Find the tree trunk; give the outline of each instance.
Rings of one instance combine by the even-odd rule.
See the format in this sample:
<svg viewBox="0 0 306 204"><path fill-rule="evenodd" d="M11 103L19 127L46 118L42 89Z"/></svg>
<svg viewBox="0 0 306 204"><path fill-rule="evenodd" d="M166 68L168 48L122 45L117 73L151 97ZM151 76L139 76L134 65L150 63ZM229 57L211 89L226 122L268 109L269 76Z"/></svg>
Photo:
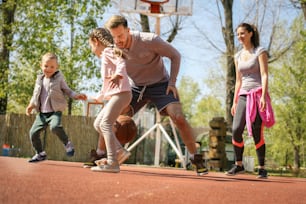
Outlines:
<svg viewBox="0 0 306 204"><path fill-rule="evenodd" d="M150 32L150 27L148 17L147 15L140 14L141 25L143 33L144 32Z"/></svg>
<svg viewBox="0 0 306 204"><path fill-rule="evenodd" d="M305 21L306 19L306 2L302 1L304 2L301 2L301 5L304 16Z"/></svg>
<svg viewBox="0 0 306 204"><path fill-rule="evenodd" d="M297 176L299 174L300 166L300 148L299 146L295 146L294 149L294 162L293 166L294 174Z"/></svg>
<svg viewBox="0 0 306 204"><path fill-rule="evenodd" d="M231 130L233 118L231 114L231 109L233 102L234 93L235 85L235 73L234 56L234 52L235 48L234 43L233 22L232 23L233 16L232 18L233 13L232 12L233 0L222 0L223 7L224 9L225 23L225 27L222 29L223 33L224 41L225 39L226 49L227 72L226 81L226 118L228 129L230 132Z"/></svg>
<svg viewBox="0 0 306 204"><path fill-rule="evenodd" d="M16 4L14 0L8 1L3 1L1 6L1 10L3 22L1 22L2 26L2 32L1 39L2 37L0 51L1 49L0 56L0 109L0 114L6 114L8 97L7 93L8 93L7 87L8 87L9 65L9 60L10 52L9 48L11 47L13 38L12 25L14 22L14 16L16 8Z"/></svg>

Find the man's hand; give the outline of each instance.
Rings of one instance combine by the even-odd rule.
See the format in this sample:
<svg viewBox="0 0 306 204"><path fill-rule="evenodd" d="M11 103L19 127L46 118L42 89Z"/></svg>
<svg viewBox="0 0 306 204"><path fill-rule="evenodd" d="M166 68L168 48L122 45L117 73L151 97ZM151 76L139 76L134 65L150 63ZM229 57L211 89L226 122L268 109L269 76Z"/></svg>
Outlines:
<svg viewBox="0 0 306 204"><path fill-rule="evenodd" d="M179 95L176 87L171 85L170 84L167 88L166 94L168 95L171 91L172 92L175 98L178 99L179 97Z"/></svg>

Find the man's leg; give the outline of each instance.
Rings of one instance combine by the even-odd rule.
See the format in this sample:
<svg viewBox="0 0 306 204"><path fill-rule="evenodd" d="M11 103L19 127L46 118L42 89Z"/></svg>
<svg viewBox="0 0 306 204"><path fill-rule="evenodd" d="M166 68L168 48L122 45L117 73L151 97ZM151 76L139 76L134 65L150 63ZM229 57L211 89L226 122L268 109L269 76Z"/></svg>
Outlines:
<svg viewBox="0 0 306 204"><path fill-rule="evenodd" d="M187 148L190 154L190 158L193 164L196 168L197 173L200 174L206 174L209 172L208 171L204 165L204 162L201 154L197 154L196 143L194 135L192 129L190 125L187 121L182 111L182 108L180 103L170 103L166 108L167 113L170 117L178 129L183 141Z"/></svg>
<svg viewBox="0 0 306 204"><path fill-rule="evenodd" d="M170 117L178 129L183 141L187 148L190 154L195 154L196 152L195 138L191 127L185 118L184 113L183 115L181 104L179 103L170 103L166 108L167 113Z"/></svg>

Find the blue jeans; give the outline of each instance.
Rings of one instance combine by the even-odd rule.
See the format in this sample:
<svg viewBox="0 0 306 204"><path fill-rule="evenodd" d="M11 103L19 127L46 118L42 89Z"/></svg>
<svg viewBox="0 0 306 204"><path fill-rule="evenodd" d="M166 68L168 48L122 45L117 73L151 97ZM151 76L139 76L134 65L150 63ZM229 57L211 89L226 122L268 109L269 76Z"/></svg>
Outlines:
<svg viewBox="0 0 306 204"><path fill-rule="evenodd" d="M63 112L51 112L49 113L41 113L37 114L36 118L30 130L30 139L35 150L38 154L39 153L43 151L42 141L41 143L40 135L41 131L46 130L47 126L50 125L50 129L52 133L56 134L58 137L63 143L65 146L68 142L68 137L63 128L61 123L62 113Z"/></svg>

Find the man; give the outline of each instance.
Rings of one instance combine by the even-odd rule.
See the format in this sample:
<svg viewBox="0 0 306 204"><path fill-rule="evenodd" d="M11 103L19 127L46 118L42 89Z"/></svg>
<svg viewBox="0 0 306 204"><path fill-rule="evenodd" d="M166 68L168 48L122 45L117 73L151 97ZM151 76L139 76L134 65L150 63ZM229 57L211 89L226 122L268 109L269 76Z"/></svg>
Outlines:
<svg viewBox="0 0 306 204"><path fill-rule="evenodd" d="M117 47L123 50L128 57L126 61L126 69L129 76L131 78L133 98L131 104L134 114L150 101L156 106L161 114L170 116L170 117L177 127L184 142L190 154L191 161L194 165L198 174L207 174L208 172L203 163L202 155L196 153L195 139L190 125L186 120L182 111L182 107L179 100L178 92L176 88L176 80L179 70L181 55L172 45L165 41L155 34L135 31L131 31L128 27L127 21L123 16L115 15L109 19L105 26L110 32ZM162 56L171 59L171 66L170 77L163 62ZM99 146L103 147L103 143Z"/></svg>

